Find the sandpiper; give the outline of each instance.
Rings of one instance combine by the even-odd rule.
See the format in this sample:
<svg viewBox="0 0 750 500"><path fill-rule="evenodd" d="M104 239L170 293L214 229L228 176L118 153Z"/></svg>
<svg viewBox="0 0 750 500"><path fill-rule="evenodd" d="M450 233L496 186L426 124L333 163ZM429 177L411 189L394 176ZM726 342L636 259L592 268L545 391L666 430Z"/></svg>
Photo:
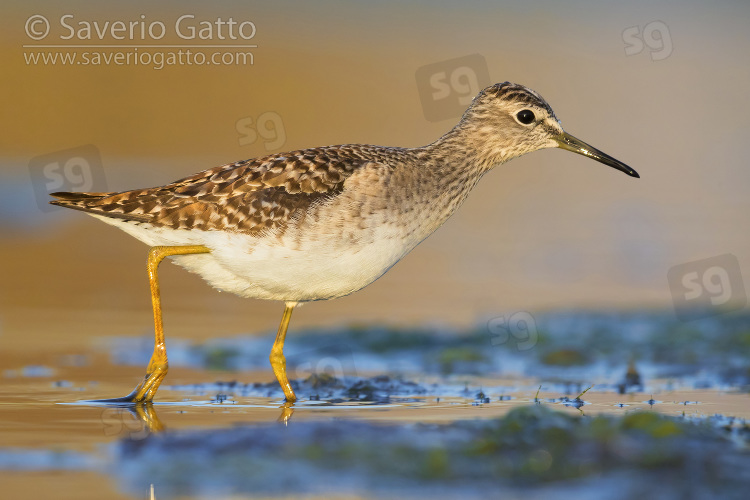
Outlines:
<svg viewBox="0 0 750 500"><path fill-rule="evenodd" d="M151 246L147 263L155 321L155 347L143 381L128 396L107 401L150 403L168 370L161 311L157 266L166 257L200 276L217 289L248 297L284 301L284 312L270 356L271 365L289 404L297 399L287 377L283 345L293 309L301 303L338 298L353 293L376 280L441 225L456 211L482 176L494 167L523 154L544 148L557 147L581 154L637 178L637 171L566 133L549 105L538 93L521 85L506 82L487 87L478 94L455 127L429 146L410 148L347 144L292 151L218 166L164 186L111 193L54 193L52 204L80 210L117 227Z"/></svg>

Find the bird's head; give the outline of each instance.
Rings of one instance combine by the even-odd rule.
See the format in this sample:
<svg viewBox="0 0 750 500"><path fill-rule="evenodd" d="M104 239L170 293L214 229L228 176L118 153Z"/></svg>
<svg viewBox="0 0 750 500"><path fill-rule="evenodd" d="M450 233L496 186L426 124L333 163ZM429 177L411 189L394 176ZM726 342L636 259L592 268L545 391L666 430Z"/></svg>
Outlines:
<svg viewBox="0 0 750 500"><path fill-rule="evenodd" d="M550 106L538 93L524 86L508 82L504 82L486 88L477 95L464 115L458 128L469 131L476 148L483 151L494 163L503 162L530 152L545 148L557 147L583 155L621 171L633 177L639 177L638 173L632 168L565 132Z"/></svg>

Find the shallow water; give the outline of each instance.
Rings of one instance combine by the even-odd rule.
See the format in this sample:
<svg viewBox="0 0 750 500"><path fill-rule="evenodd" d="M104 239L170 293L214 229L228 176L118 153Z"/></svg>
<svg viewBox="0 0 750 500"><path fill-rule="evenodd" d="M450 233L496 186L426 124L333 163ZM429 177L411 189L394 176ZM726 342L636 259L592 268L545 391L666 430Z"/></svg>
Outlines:
<svg viewBox="0 0 750 500"><path fill-rule="evenodd" d="M227 338L199 343L176 339L170 341L170 371L152 407L129 407L91 401L127 394L135 385L149 355L150 339L114 338L71 355L66 348L39 356L44 365L4 357L0 402L0 480L8 498L148 498L152 487L154 498L318 497L323 498L479 498L491 491L511 498L600 497L604 490L611 499L650 493L676 499L701 492L739 498L750 483L748 365L745 342L750 322L744 314L679 325L663 313L618 314L572 313L539 318L540 342L524 352L514 343L494 344L485 331L402 331L373 328L301 333L289 340L289 366L300 403L287 407L266 363L270 337Z"/></svg>

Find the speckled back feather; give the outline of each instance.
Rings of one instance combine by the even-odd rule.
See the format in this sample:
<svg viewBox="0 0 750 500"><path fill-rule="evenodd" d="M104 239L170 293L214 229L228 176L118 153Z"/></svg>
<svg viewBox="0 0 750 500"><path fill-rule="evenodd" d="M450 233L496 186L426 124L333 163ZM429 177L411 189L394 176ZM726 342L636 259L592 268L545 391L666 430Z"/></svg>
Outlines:
<svg viewBox="0 0 750 500"><path fill-rule="evenodd" d="M113 193L53 193L57 199L53 204L109 217L148 223L158 227L177 229L221 230L253 233L264 230L279 229L298 214L302 214L313 204L342 191L345 181L357 170L370 163L388 163L403 150L396 148L362 145L341 145L300 150L232 163L207 170L163 186Z"/></svg>

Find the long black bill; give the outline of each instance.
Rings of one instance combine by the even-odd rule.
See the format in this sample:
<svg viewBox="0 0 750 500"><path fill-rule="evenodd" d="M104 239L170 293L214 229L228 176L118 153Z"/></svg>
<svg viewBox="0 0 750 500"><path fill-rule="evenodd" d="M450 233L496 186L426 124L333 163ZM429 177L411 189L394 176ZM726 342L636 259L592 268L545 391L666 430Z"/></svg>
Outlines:
<svg viewBox="0 0 750 500"><path fill-rule="evenodd" d="M623 172L632 177L641 178L635 170L623 163L597 149L567 133L563 132L562 134L556 137L558 147L590 158Z"/></svg>

